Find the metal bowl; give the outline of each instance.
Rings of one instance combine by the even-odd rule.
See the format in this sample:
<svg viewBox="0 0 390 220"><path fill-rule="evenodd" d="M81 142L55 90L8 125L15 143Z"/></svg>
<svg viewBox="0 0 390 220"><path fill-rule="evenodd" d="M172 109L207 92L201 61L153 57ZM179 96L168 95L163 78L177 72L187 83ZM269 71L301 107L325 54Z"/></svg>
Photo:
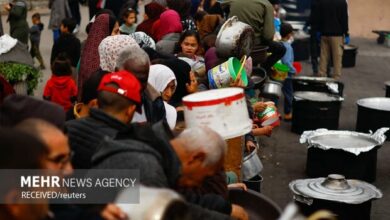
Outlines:
<svg viewBox="0 0 390 220"><path fill-rule="evenodd" d="M229 189L229 199L231 203L239 205L243 207L247 211L250 220L274 220L278 219L281 213L281 209L271 200L265 196L261 194L249 189L245 191L241 189Z"/></svg>
<svg viewBox="0 0 390 220"><path fill-rule="evenodd" d="M255 149L248 155L244 157L242 167L242 175L244 180L248 180L254 177L260 173L262 171L263 167L262 163L261 163L260 159L257 154L257 149Z"/></svg>
<svg viewBox="0 0 390 220"><path fill-rule="evenodd" d="M277 82L273 81L269 81L265 82L264 86L260 95L263 97L268 98L272 98L270 99L276 98L280 98L282 95L282 83Z"/></svg>

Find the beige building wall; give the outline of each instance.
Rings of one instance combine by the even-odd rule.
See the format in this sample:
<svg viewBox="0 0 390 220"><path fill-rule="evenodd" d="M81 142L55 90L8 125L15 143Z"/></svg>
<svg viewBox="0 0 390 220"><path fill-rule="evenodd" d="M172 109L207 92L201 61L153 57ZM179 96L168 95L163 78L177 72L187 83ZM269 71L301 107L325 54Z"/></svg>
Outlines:
<svg viewBox="0 0 390 220"><path fill-rule="evenodd" d="M390 30L390 0L348 0L349 8L349 21L350 35L356 37L361 37L374 38L378 36L378 35L372 33L372 30Z"/></svg>

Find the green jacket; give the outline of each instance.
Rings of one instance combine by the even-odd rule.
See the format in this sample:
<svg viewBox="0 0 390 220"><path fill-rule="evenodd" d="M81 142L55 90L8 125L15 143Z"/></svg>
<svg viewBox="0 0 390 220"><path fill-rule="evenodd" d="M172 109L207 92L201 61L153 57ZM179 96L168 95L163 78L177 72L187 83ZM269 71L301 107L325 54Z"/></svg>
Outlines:
<svg viewBox="0 0 390 220"><path fill-rule="evenodd" d="M28 37L29 29L27 21L27 4L23 1L19 0L13 2L12 5L11 9L9 13L8 20L10 24L10 33L11 37L15 38L22 42L22 43L27 44L28 42Z"/></svg>
<svg viewBox="0 0 390 220"><path fill-rule="evenodd" d="M239 21L243 22L249 25L254 29L255 35L255 43L256 45L260 44L264 44L266 42L272 41L275 32L273 20L274 20L273 6L269 2L268 0L231 0L230 5L230 12L229 17L236 16L238 17Z"/></svg>

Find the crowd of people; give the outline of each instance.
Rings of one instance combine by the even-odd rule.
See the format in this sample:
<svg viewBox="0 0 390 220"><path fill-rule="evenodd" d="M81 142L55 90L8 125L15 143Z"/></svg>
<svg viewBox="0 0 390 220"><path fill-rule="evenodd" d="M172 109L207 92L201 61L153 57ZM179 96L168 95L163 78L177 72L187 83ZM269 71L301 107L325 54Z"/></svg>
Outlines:
<svg viewBox="0 0 390 220"><path fill-rule="evenodd" d="M271 54L261 66L269 73L278 60L290 67L289 76L284 82L283 89L285 96L284 111L286 120L291 120L292 86L291 78L296 72L292 64L294 60L292 47L293 29L291 25L278 22L278 2L265 0L230 1L227 5L215 0L156 0L146 4L142 21L137 21L138 1L108 0L104 1L88 0L90 21L86 28L88 38L81 43L76 34L80 29L79 1L75 0L50 0L51 15L48 26L53 32L53 44L50 61L46 65L39 50L41 32L44 26L38 13L32 15L33 26L29 28L27 22L27 4L22 0L17 0L5 7L10 13L11 36L26 44L30 35L32 57L37 57L41 69L50 67L52 74L44 88L42 100L15 94L8 82L0 76L0 145L3 150L0 160L0 169L51 169L71 173L73 169L140 169L140 183L147 186L170 189L180 193L184 197L190 208L189 214L192 219L248 219L248 213L239 205L230 203L227 197L228 187L247 188L241 183L229 182L224 171L224 158L227 151L225 142L219 134L206 127L182 128L183 114L182 98L187 95L209 89L207 70L226 61L217 55L215 45L217 33L225 20L233 16L253 27L255 46L267 45ZM108 219L126 219L125 213L112 203L98 209L70 204L58 206L46 201L40 205L0 205L0 219ZM321 16L313 18L313 33L322 33L321 59L328 59L329 53L326 45L340 43L339 34L347 34L348 28L340 27L340 32L335 33L325 28L331 28L319 21ZM274 102L263 102L256 100L252 82L245 87L241 79L231 80L230 87L242 87L247 95L249 116L254 119L268 107L276 108ZM245 135L244 151L251 152L256 146L256 136L271 136L273 127L254 124L251 132ZM1 195L6 199L12 199L12 192L18 189L10 184ZM339 77L340 73L336 64L334 77ZM320 68L320 74L324 75L325 61ZM249 75L252 68L246 66ZM319 13L322 7L316 7Z"/></svg>

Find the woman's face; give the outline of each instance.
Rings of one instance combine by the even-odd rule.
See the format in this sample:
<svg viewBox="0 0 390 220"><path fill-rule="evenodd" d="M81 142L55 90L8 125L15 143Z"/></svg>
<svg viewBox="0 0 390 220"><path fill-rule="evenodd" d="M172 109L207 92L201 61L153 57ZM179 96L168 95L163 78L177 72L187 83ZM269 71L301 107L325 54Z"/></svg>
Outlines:
<svg viewBox="0 0 390 220"><path fill-rule="evenodd" d="M167 86L163 92L162 93L162 97L164 101L168 102L170 100L174 93L176 89L175 80L172 80Z"/></svg>
<svg viewBox="0 0 390 220"><path fill-rule="evenodd" d="M199 45L197 39L193 36L189 36L185 38L181 44L182 51L184 54L191 55L196 55L197 50L198 52Z"/></svg>
<svg viewBox="0 0 390 220"><path fill-rule="evenodd" d="M111 36L118 35L120 34L119 28L119 24L120 23L116 22L112 31Z"/></svg>

